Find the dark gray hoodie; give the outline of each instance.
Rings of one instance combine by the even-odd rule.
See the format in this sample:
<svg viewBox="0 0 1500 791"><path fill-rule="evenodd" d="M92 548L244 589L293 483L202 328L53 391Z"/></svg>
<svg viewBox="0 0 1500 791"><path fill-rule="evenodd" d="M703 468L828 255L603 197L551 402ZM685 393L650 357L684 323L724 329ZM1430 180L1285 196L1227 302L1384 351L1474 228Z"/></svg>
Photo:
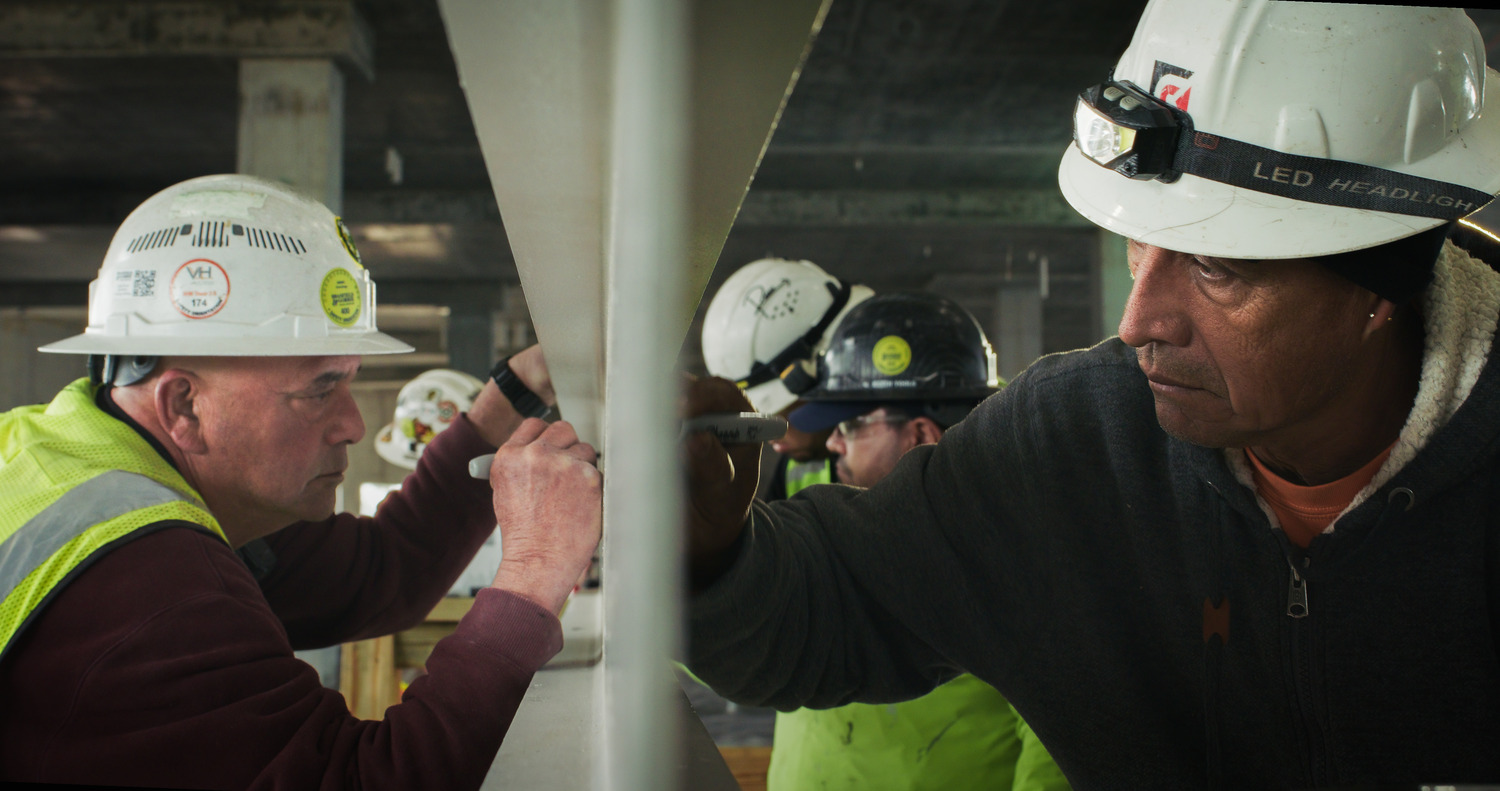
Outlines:
<svg viewBox="0 0 1500 791"><path fill-rule="evenodd" d="M1250 486L1241 452L1201 448L1166 436L1156 421L1152 396L1131 350L1116 339L1089 350L1043 358L934 445L915 449L882 484L868 491L836 485L813 487L785 503L757 504L730 571L691 602L690 666L731 700L788 708L911 699L965 669L998 688L1030 723L1077 788L1282 788L1398 782L1500 782L1500 370L1486 361L1500 307L1500 276L1449 246L1423 306L1429 336L1418 402L1389 461L1347 513L1303 551L1289 543ZM1305 616L1289 615L1305 600Z"/></svg>

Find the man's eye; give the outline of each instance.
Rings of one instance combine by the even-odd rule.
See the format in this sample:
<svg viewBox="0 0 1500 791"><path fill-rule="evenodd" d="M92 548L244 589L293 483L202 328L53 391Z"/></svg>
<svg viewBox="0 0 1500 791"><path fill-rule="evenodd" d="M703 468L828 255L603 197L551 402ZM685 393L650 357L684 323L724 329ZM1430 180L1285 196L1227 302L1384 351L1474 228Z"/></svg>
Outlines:
<svg viewBox="0 0 1500 791"><path fill-rule="evenodd" d="M1200 257L1194 257L1193 261L1198 270L1200 275L1212 279L1218 279L1228 276L1229 272L1221 266Z"/></svg>

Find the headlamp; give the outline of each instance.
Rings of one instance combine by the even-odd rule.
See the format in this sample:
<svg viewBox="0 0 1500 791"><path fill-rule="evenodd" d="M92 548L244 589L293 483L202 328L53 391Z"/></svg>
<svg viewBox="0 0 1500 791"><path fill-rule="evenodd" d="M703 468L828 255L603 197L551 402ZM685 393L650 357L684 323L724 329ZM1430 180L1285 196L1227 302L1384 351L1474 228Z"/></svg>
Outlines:
<svg viewBox="0 0 1500 791"><path fill-rule="evenodd" d="M1189 114L1156 98L1127 81L1110 80L1081 92L1074 112L1074 140L1079 152L1094 162L1132 179L1174 183L1184 174L1299 201L1454 221L1490 203L1492 194L1463 185L1445 182L1359 163L1287 153L1216 134L1195 130Z"/></svg>
<svg viewBox="0 0 1500 791"><path fill-rule="evenodd" d="M1074 113L1074 138L1081 152L1095 162L1134 179L1174 182L1180 174L1172 165L1180 130L1191 125L1186 115L1148 94L1130 82L1112 80L1087 89L1079 96Z"/></svg>

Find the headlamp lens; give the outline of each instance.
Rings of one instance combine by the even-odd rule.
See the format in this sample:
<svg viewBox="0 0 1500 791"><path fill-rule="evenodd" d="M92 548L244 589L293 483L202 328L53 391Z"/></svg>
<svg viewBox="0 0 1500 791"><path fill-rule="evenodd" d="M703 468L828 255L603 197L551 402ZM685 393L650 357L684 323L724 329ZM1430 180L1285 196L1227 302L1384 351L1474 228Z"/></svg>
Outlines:
<svg viewBox="0 0 1500 791"><path fill-rule="evenodd" d="M1103 166L1110 167L1121 157L1130 153L1135 141L1135 130L1116 124L1080 99L1076 106L1074 122L1075 138L1081 151L1091 159Z"/></svg>

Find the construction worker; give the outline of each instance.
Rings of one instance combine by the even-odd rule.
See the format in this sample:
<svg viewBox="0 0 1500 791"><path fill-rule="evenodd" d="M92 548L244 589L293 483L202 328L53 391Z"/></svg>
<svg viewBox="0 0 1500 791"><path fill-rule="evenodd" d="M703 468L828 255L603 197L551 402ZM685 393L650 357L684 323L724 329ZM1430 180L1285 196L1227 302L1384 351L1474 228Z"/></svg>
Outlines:
<svg viewBox="0 0 1500 791"><path fill-rule="evenodd" d="M341 222L324 207L279 184L228 174L187 180L150 197L120 225L91 289L89 328L43 350L89 355L91 377L71 383L50 403L0 414L0 700L0 780L118 786L213 788L479 788L535 670L562 646L557 613L600 538L595 454L565 424L528 420L554 399L540 352L535 347L500 363L467 412L425 448L413 473L373 519L331 513L350 447L365 431L349 387L364 355L411 351L375 327L374 286ZM421 621L499 521L511 551L454 634L436 644L424 676L378 721L360 721L293 651L390 633ZM468 460L500 445L488 484L468 478ZM593 495L557 497L555 483L563 478L594 482Z"/></svg>
<svg viewBox="0 0 1500 791"><path fill-rule="evenodd" d="M374 444L377 454L389 463L407 470L415 470L422 454L436 437L458 421L459 416L469 411L483 389L483 382L465 372L449 369L433 369L424 372L405 384L398 393L392 421L377 432ZM449 596L473 596L492 581L502 556L501 537L498 528L489 535L448 591ZM373 516L377 510L364 502L365 487L373 487L373 492L394 491L399 485L362 484L360 512Z"/></svg>
<svg viewBox="0 0 1500 791"><path fill-rule="evenodd" d="M814 383L813 365L842 316L875 293L864 285L846 284L809 261L766 258L749 263L732 274L718 290L706 310L701 340L705 364L710 374L739 383L756 412L784 416L801 404L797 394L789 387L805 390ZM768 500L784 499L811 485L835 481L835 462L826 446L828 430L808 433L790 425L784 437L770 444L782 457L765 492Z"/></svg>
<svg viewBox="0 0 1500 791"><path fill-rule="evenodd" d="M723 448L704 432L689 437L690 668L730 700L785 709L911 699L966 671L994 685L1024 715L1076 788L1302 788L1500 783L1500 550L1500 373L1493 344L1500 311L1500 274L1443 239L1450 223L1486 204L1500 187L1500 92L1479 32L1461 9L1246 0L1151 0L1118 66L1079 98L1058 178L1065 198L1086 218L1125 237L1133 285L1116 337L1091 349L1042 357L935 444L914 448L872 489L819 485L784 503L752 503L754 447ZM728 382L707 379L689 390L688 414L733 409L741 398Z"/></svg>
<svg viewBox="0 0 1500 791"><path fill-rule="evenodd" d="M982 329L969 313L952 301L932 294L880 294L852 309L833 333L820 360L817 386L803 395L806 404L789 415L793 425L810 432L833 429L827 446L838 455L839 480L856 486L871 487L892 471L901 455L915 447L933 443L999 386L995 355ZM829 709L804 709L777 714L767 786L770 791L812 789L1067 789L1065 778L1035 736L1000 693L972 675L963 674L915 700L887 705L853 703Z"/></svg>

